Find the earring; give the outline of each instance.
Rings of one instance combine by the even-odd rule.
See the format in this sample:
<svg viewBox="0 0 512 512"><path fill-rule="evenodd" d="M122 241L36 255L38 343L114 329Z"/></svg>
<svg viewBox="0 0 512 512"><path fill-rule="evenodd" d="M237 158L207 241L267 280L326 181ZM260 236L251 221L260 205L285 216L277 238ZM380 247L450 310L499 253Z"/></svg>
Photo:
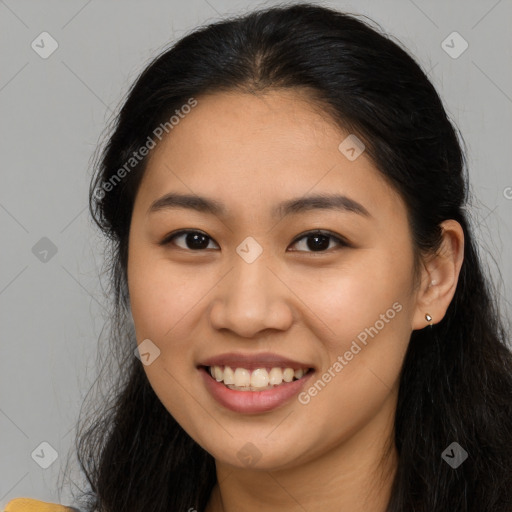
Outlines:
<svg viewBox="0 0 512 512"><path fill-rule="evenodd" d="M425 315L425 319L426 319L428 323L429 321L431 328L432 326L433 325L431 321L432 321L432 316L430 314L426 313Z"/></svg>

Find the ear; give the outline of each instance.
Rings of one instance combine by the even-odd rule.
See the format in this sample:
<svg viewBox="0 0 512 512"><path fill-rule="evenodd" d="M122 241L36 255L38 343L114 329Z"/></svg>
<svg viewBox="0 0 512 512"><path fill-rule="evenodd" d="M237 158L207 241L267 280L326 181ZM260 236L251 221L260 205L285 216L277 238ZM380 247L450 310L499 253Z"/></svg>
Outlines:
<svg viewBox="0 0 512 512"><path fill-rule="evenodd" d="M431 323L435 324L441 321L444 317L455 292L464 256L464 233L462 227L457 221L451 219L443 222L440 226L442 230L442 243L436 254L424 260L420 283L416 297L416 306L412 326L413 330L423 329ZM424 317L427 313L433 318L430 322Z"/></svg>

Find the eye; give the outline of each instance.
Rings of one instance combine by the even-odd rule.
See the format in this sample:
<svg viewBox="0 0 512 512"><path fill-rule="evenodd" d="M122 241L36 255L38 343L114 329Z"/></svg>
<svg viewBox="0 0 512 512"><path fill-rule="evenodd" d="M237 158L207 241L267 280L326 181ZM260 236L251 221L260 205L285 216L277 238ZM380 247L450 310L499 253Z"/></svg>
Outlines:
<svg viewBox="0 0 512 512"><path fill-rule="evenodd" d="M183 239L185 246L177 244L180 248L187 250L195 250L208 249L208 240L214 241L207 235L199 231L191 230L182 230L177 232L166 237L159 245L167 245L171 243L175 243L175 240Z"/></svg>
<svg viewBox="0 0 512 512"><path fill-rule="evenodd" d="M301 235L297 238L295 240L292 245L297 244L304 239L309 239L307 243L302 242L303 246L311 250L311 252L324 252L328 249L331 248L329 239L333 240L337 245L344 247L350 247L350 244L342 238L327 231L315 230ZM304 252L303 250L298 252Z"/></svg>
<svg viewBox="0 0 512 512"><path fill-rule="evenodd" d="M194 230L181 230L167 236L161 241L159 245L167 245L172 243L185 250L196 250L208 249L209 241L213 242L218 247L211 237L202 232ZM305 245L312 252L324 252L328 249L332 248L329 240L333 240L338 246L347 247L351 245L341 237L333 234L327 231L315 230L301 235L295 239L292 245L298 244L302 239L310 239ZM180 239L184 240L181 245L175 242ZM297 252L309 252L301 250Z"/></svg>

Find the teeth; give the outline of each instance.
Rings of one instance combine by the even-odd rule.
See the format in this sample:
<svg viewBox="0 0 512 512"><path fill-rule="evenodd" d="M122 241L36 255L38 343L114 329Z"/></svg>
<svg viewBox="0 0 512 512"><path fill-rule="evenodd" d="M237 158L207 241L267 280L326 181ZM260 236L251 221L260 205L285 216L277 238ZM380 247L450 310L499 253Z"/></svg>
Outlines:
<svg viewBox="0 0 512 512"><path fill-rule="evenodd" d="M214 378L218 381L222 381L223 379L223 373L221 368L217 366L215 366L214 369Z"/></svg>
<svg viewBox="0 0 512 512"><path fill-rule="evenodd" d="M250 379L251 386L259 388L267 387L269 383L269 377L268 373L266 369L257 369L252 372ZM235 384L238 386L240 384Z"/></svg>
<svg viewBox="0 0 512 512"><path fill-rule="evenodd" d="M234 374L234 385L238 387L246 387L250 385L251 381L251 375L250 371L243 368L236 368ZM222 373L222 371L219 367L215 367L218 368Z"/></svg>
<svg viewBox="0 0 512 512"><path fill-rule="evenodd" d="M270 370L269 377L269 383L272 385L278 385L282 383L282 369L280 368L273 368Z"/></svg>
<svg viewBox="0 0 512 512"><path fill-rule="evenodd" d="M247 390L255 390L270 389L274 386L280 385L283 381L287 383L301 378L308 372L307 368L295 370L291 368L282 368L278 367L268 368L259 368L252 371L244 368L237 368L233 369L228 366L222 367L218 366L214 366L209 368L210 375L218 382L222 382L228 387L232 389Z"/></svg>
<svg viewBox="0 0 512 512"><path fill-rule="evenodd" d="M283 372L283 380L286 382L290 382L293 380L294 374L294 370L291 368L285 368Z"/></svg>
<svg viewBox="0 0 512 512"><path fill-rule="evenodd" d="M223 376L224 384L235 384L234 373L232 369L229 367L227 365L224 369Z"/></svg>

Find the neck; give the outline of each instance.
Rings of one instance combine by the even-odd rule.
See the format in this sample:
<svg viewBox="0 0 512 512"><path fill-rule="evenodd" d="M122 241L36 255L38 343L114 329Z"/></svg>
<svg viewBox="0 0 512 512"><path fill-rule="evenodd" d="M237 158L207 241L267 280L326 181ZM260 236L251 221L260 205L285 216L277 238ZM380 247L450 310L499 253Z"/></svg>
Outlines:
<svg viewBox="0 0 512 512"><path fill-rule="evenodd" d="M233 512L241 510L252 512L264 510L268 512L282 512L282 510L337 512L341 510L382 512L386 511L396 470L398 457L394 443L393 431L395 407L388 403L370 422L347 439L316 457L293 467L280 470L268 470L242 469L216 461L217 483L212 492L205 512Z"/></svg>

